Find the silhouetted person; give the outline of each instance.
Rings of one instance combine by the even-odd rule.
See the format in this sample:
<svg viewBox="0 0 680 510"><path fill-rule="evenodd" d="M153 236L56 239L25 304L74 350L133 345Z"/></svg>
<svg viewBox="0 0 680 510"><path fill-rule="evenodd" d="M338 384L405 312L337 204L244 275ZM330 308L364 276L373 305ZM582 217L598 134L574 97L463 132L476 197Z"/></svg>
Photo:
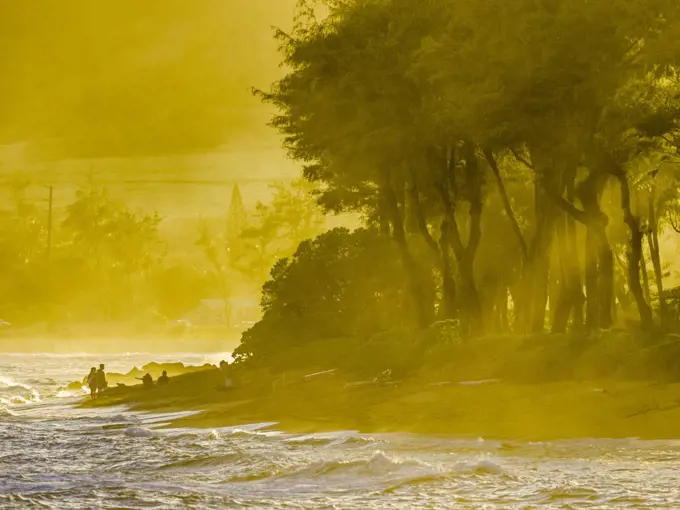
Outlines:
<svg viewBox="0 0 680 510"><path fill-rule="evenodd" d="M135 378L142 381L143 385L144 388L147 389L151 388L154 386L152 376L148 373L147 373L141 378Z"/></svg>
<svg viewBox="0 0 680 510"><path fill-rule="evenodd" d="M157 385L159 386L163 386L168 384L169 382L169 378L167 374L167 371L163 370L162 374L157 380Z"/></svg>
<svg viewBox="0 0 680 510"><path fill-rule="evenodd" d="M86 383L90 390L90 395L92 400L96 399L96 394L98 386L98 376L96 367L92 367L91 370L86 379Z"/></svg>
<svg viewBox="0 0 680 510"><path fill-rule="evenodd" d="M97 386L99 395L107 388L108 384L106 377L105 370L104 372L105 366L104 364L100 364L97 373Z"/></svg>

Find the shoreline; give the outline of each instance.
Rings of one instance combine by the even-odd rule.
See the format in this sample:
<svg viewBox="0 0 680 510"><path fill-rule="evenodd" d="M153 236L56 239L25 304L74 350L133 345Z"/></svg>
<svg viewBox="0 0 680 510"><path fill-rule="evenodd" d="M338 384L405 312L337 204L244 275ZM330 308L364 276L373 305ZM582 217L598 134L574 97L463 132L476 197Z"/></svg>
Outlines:
<svg viewBox="0 0 680 510"><path fill-rule="evenodd" d="M269 427L289 433L318 433L347 430L363 433L405 433L483 437L489 439L549 440L579 438L617 438L668 439L680 438L680 383L666 383L651 381L573 381L527 384L488 381L435 385L417 381L406 381L398 385L372 385L348 387L342 379L295 383L273 389L269 380L257 385L247 385L228 390L217 388L223 378L221 371L214 369L172 377L170 385L144 390L141 385L110 389L97 401L83 400L81 407L125 405L134 411L168 412L201 411L196 414L171 421L165 428L210 428L235 427L256 423L277 423Z"/></svg>

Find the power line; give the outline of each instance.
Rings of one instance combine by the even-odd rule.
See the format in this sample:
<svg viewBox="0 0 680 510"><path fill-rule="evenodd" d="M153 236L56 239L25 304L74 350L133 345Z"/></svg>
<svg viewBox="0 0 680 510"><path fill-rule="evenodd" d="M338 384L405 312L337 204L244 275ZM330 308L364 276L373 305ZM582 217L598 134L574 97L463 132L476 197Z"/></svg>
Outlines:
<svg viewBox="0 0 680 510"><path fill-rule="evenodd" d="M48 186L49 194L48 218L47 237L47 260L48 268L50 265L51 254L52 240L52 227L53 205L53 196L54 186Z"/></svg>
<svg viewBox="0 0 680 510"><path fill-rule="evenodd" d="M296 179L296 177L281 177L277 178L239 178L219 180L217 179L213 180L177 179L164 179L160 180L154 179L97 179L91 183L95 185L152 185L156 184L171 185L178 185L217 186L231 186L238 183L273 183L283 181L291 181ZM88 181L63 181L50 179L53 185L74 186L88 185ZM0 181L0 186L15 186L17 182L8 180ZM41 184L28 182L27 186L37 186Z"/></svg>

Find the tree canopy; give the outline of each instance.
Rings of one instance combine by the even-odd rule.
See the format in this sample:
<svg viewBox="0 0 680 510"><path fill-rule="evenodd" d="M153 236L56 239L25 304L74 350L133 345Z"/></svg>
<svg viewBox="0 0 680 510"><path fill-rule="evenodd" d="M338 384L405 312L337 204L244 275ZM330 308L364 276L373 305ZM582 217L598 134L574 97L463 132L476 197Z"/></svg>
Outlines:
<svg viewBox="0 0 680 510"><path fill-rule="evenodd" d="M281 133L290 155L303 164L303 177L320 188L318 201L328 212L357 211L392 242L393 257L400 258L411 300L412 323L422 329L438 319L458 319L469 334L499 331L533 332L607 328L620 321L638 321L644 328L671 320L664 293L665 273L660 259L659 236L671 222L677 194L680 46L676 37L680 23L680 4L667 0L610 3L575 0L465 1L367 0L343 2L304 2L294 31L277 33L288 74L258 95L279 109L271 124ZM316 18L314 5L324 4L328 16Z"/></svg>

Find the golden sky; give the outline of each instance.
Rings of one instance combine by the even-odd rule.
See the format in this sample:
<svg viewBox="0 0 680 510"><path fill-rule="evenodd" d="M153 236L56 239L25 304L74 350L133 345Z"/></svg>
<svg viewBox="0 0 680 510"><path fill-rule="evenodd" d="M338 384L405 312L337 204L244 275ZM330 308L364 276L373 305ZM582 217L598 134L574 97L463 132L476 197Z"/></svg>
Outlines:
<svg viewBox="0 0 680 510"><path fill-rule="evenodd" d="M265 125L269 113L250 92L251 86L266 87L282 73L271 26L288 29L292 23L295 0L0 0L0 145L28 141L71 157L94 157L154 155L181 152L207 152L245 136L275 136Z"/></svg>

